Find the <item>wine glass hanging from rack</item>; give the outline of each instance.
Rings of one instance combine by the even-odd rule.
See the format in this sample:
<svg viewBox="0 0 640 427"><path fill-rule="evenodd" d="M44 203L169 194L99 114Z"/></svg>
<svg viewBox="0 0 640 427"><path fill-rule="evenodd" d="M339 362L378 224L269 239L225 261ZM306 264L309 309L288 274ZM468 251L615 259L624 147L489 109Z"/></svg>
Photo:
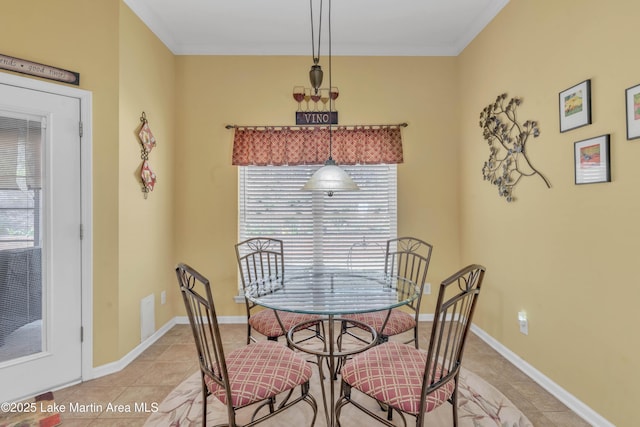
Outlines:
<svg viewBox="0 0 640 427"><path fill-rule="evenodd" d="M339 89L335 86L328 88L319 88L317 94L313 88L300 86L294 86L293 93L293 99L298 103L298 107L297 111L303 111L307 112L318 111L329 111L330 109L335 111L335 101L339 96ZM301 101L305 101L305 106ZM331 105L327 104L331 101Z"/></svg>

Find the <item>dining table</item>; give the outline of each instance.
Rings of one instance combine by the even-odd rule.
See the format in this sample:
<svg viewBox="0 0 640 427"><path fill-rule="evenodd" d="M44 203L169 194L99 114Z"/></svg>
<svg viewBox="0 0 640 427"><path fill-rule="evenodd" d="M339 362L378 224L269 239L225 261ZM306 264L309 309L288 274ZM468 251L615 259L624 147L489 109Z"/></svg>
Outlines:
<svg viewBox="0 0 640 427"><path fill-rule="evenodd" d="M291 348L316 356L327 426L334 427L336 423L334 405L336 396L335 383L339 372L338 367L349 356L364 351L378 343L378 332L370 326L341 316L352 314L391 310L410 303L418 297L419 285L403 277L386 275L383 270L356 270L337 268L312 268L310 269L288 269L286 273L276 278L260 280L245 286L245 296L251 301L263 307L274 310L279 320L278 311L313 315L322 321L322 334L318 335L319 346L309 345L308 338L300 340L296 339L296 334L305 329L305 322L294 326L286 332L287 342ZM359 326L365 333L357 346L343 347L341 329L345 323ZM327 377L329 379L328 394L324 383ZM328 375L325 375L324 365L327 365ZM339 331L336 335L336 324Z"/></svg>

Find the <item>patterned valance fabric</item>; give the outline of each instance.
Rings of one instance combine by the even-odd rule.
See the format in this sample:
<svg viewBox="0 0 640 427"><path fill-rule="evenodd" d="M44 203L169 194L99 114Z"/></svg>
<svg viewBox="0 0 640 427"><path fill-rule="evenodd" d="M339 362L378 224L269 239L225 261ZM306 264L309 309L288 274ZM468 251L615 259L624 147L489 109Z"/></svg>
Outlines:
<svg viewBox="0 0 640 427"><path fill-rule="evenodd" d="M239 127L235 128L232 164L240 166L254 165L258 166L275 165L304 165L323 164L329 156L329 127ZM332 128L332 156L336 163L344 165L363 164L395 164L403 162L403 152L400 126L357 126L353 127L339 126Z"/></svg>

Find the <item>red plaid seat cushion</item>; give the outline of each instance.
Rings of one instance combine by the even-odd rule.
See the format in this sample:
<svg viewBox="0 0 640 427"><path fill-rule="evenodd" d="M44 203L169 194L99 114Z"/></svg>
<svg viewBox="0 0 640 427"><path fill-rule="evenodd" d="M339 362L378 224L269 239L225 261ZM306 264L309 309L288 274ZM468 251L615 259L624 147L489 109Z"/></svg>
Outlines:
<svg viewBox="0 0 640 427"><path fill-rule="evenodd" d="M395 408L410 414L418 414L419 408L423 376L426 364L427 353L412 346L395 342L387 342L372 348L346 362L341 372L343 380L356 389L370 396ZM451 397L455 389L455 384L453 378L442 387L429 394L426 399L425 411L429 412L436 408ZM442 367L438 365L437 376L443 375Z"/></svg>
<svg viewBox="0 0 640 427"><path fill-rule="evenodd" d="M271 397L309 381L312 371L309 363L282 344L270 341L263 341L251 344L236 350L226 356L226 360L233 407L239 408ZM226 404L225 389L206 375L205 381L209 390L217 399Z"/></svg>
<svg viewBox="0 0 640 427"><path fill-rule="evenodd" d="M266 309L251 315L249 322L252 328L259 332L259 333L268 337L277 337L285 335L277 319L274 310ZM320 319L316 316L289 312L279 311L278 314L282 322L285 327L286 331L290 330L294 325L304 321L314 322Z"/></svg>
<svg viewBox="0 0 640 427"><path fill-rule="evenodd" d="M415 316L403 311L395 309L392 309L387 323L385 326L384 331L381 332L382 326L386 318L388 311L383 311L345 315L341 317L348 319L356 320L372 327L380 334L386 336L390 336L397 335L410 330L416 326ZM355 325L364 329L361 325L355 324Z"/></svg>

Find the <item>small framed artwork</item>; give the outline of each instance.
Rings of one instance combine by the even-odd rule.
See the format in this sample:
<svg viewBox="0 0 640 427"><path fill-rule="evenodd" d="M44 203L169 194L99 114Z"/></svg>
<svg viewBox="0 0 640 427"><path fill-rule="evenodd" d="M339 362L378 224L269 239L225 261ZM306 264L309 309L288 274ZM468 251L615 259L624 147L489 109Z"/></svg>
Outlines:
<svg viewBox="0 0 640 427"><path fill-rule="evenodd" d="M626 98L626 116L627 138L628 140L640 138L640 84L629 88L625 90Z"/></svg>
<svg viewBox="0 0 640 427"><path fill-rule="evenodd" d="M578 84L563 91L559 95L560 132L565 132L572 129L591 124L591 88L590 80L586 80Z"/></svg>
<svg viewBox="0 0 640 427"><path fill-rule="evenodd" d="M610 135L606 134L600 136L581 141L575 142L574 154L575 162L575 184L585 184L607 182L611 182L610 167L610 150L609 145Z"/></svg>

